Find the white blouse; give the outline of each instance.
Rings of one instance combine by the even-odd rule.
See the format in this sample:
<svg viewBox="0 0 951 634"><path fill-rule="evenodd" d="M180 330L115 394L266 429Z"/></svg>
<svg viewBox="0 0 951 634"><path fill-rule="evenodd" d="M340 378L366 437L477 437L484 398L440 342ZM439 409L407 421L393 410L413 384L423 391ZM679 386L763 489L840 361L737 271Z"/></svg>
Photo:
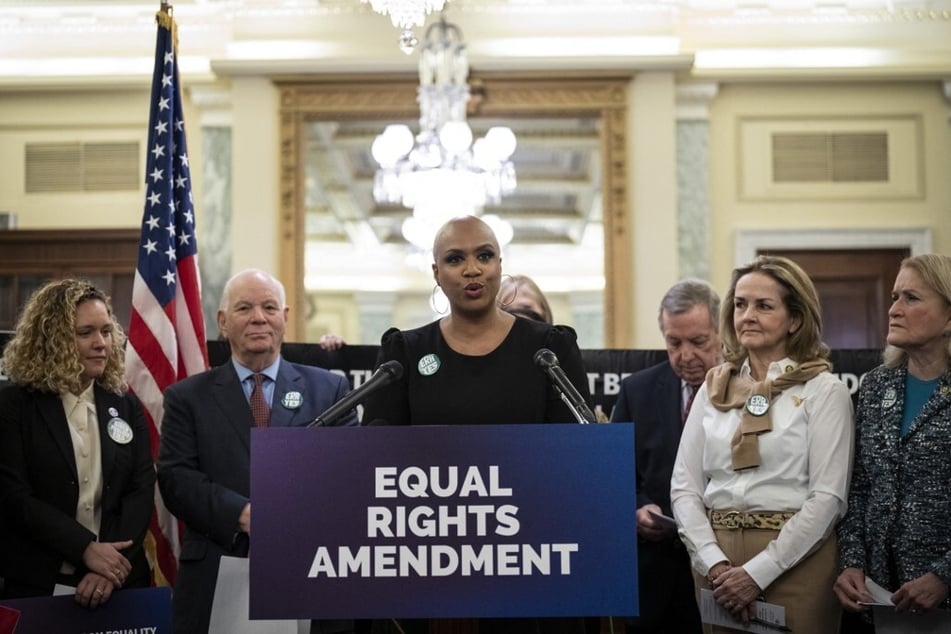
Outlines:
<svg viewBox="0 0 951 634"><path fill-rule="evenodd" d="M762 590L823 543L846 512L854 436L851 399L845 383L826 371L804 384L792 386L773 399L770 408L772 431L758 435L760 467L738 471L732 470L731 442L742 417L740 408L721 413L712 406L705 383L698 393L683 431L671 481L671 497L673 513L696 571L704 577L712 566L727 559L717 542L707 514L708 510L771 511L791 511L796 512L770 544L742 566ZM798 366L789 358L770 364L767 372L770 379ZM744 362L739 375L752 381L748 362Z"/></svg>

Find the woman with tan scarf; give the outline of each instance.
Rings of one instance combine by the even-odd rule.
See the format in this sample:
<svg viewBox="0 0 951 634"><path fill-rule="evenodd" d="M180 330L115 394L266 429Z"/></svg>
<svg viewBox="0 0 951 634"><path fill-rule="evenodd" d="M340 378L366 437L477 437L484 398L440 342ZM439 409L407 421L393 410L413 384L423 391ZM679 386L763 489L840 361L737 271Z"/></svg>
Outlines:
<svg viewBox="0 0 951 634"><path fill-rule="evenodd" d="M712 369L698 393L684 429L672 477L672 509L692 562L698 594L702 588L712 589L714 600L740 622L747 623L755 616L754 601L761 600L785 607L785 623L792 631L822 634L839 632L840 610L831 588L837 573L834 527L845 513L853 438L851 398L845 385L829 372L828 347L822 343L819 301L811 280L799 266L787 258L762 256L735 271L723 304L721 323L725 363ZM705 624L705 632L731 631Z"/></svg>

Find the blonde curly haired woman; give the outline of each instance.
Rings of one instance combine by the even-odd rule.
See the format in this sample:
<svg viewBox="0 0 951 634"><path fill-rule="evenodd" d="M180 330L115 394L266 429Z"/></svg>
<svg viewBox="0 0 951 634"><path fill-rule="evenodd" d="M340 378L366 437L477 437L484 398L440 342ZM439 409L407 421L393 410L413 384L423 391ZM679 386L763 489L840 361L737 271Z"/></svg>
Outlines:
<svg viewBox="0 0 951 634"><path fill-rule="evenodd" d="M152 512L155 478L148 431L139 399L127 392L123 374L124 335L105 294L87 281L67 279L47 283L29 299L3 354L3 370L12 383L0 391L0 573L5 579L2 595L6 598L50 595L56 584L76 587L76 602L91 609L102 604L119 588L149 586L150 576L143 545Z"/></svg>

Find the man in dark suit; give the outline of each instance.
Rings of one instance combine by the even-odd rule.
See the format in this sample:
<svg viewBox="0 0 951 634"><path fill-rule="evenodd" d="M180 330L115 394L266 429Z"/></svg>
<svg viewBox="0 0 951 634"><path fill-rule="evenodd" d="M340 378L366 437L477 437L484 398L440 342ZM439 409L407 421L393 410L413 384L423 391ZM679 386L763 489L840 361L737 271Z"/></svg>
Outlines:
<svg viewBox="0 0 951 634"><path fill-rule="evenodd" d="M659 321L668 354L668 361L635 373L622 380L611 421L635 422L639 598L640 612L638 618L628 620L625 627L628 634L699 633L701 628L689 558L673 527L660 516L671 517L670 496L670 480L684 422L695 391L702 383L708 370L719 362L720 342L717 324L720 300L709 283L688 278L671 287L660 302Z"/></svg>
<svg viewBox="0 0 951 634"><path fill-rule="evenodd" d="M223 365L181 381L166 390L158 462L158 481L166 507L186 525L173 597L174 631L179 634L204 634L208 629L220 556L247 557L251 530L250 477L250 430L252 426L305 426L350 391L345 379L326 370L284 361L280 353L288 316L283 285L268 273L252 269L235 274L224 287L217 318L219 331L230 344L231 359ZM317 631L350 631L352 623L314 623ZM336 424L357 425L356 412L352 412Z"/></svg>

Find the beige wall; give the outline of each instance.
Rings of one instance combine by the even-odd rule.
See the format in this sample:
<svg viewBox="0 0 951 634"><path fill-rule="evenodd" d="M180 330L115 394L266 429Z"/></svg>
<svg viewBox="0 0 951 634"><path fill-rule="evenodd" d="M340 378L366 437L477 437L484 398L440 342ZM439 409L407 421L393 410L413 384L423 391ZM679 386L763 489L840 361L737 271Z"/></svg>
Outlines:
<svg viewBox="0 0 951 634"><path fill-rule="evenodd" d="M150 89L84 89L0 92L0 194L0 211L11 211L17 213L17 227L24 229L91 227L132 228L140 226L145 202L145 157L148 129ZM89 141L138 141L143 152L141 160L142 182L138 190L116 192L25 194L24 155L26 143L83 142ZM201 138L197 115L185 97L186 129L193 189L197 200L201 187Z"/></svg>
<svg viewBox="0 0 951 634"><path fill-rule="evenodd" d="M718 289L725 290L734 265L734 242L737 230L817 228L857 229L930 227L934 252L951 254L951 132L949 103L943 98L940 82L864 83L723 84L711 108L710 148L712 253L711 260L712 281ZM853 121L920 121L920 135L914 146L889 148L899 155L894 157L903 167L917 162L921 167L919 193L884 195L870 187L859 187L842 197L826 195L814 188L804 187L804 197L788 200L749 200L742 192L743 171L770 160L768 155L743 156L740 151L742 122L757 118L800 121L807 125L830 120Z"/></svg>

